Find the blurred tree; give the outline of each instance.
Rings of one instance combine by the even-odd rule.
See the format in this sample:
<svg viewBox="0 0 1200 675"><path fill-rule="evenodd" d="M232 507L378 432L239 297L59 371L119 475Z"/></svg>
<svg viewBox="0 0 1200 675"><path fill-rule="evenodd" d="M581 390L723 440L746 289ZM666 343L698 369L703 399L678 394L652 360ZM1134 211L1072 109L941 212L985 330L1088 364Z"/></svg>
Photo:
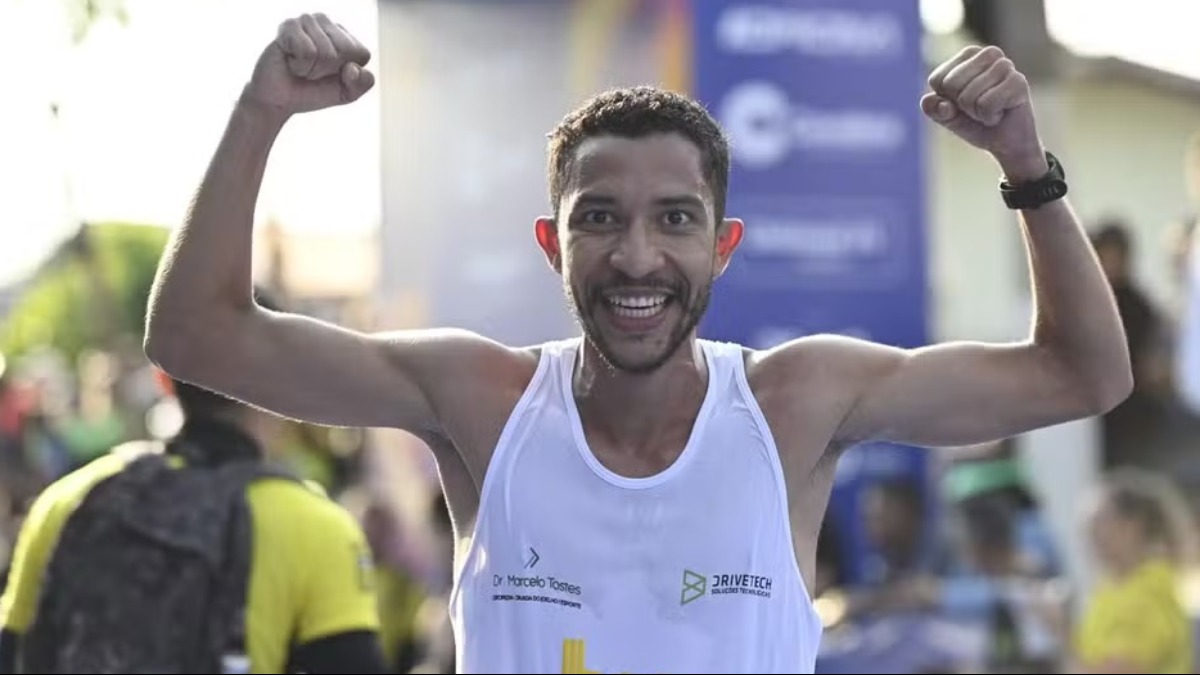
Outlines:
<svg viewBox="0 0 1200 675"><path fill-rule="evenodd" d="M116 355L127 363L145 363L140 347L148 298L158 264L170 232L167 228L122 223L86 224L56 250L27 283L12 310L0 326L0 354L17 359L33 350L50 347L75 365L84 352L95 349ZM363 440L359 435L292 421L292 430L284 442L284 454L296 471L336 494L354 472ZM66 427L73 451L85 460L104 450L116 441L103 425L110 421L100 420L99 425Z"/></svg>
<svg viewBox="0 0 1200 675"><path fill-rule="evenodd" d="M87 346L107 346L108 341L131 316L139 316L142 309L130 314L124 307L136 293L132 286L143 274L135 268L146 257L135 254L138 246L124 247L125 232L104 235L105 228L119 230L130 226L111 225L94 228L82 224L73 237L60 246L22 291L21 298L0 327L0 352L19 355L38 345L54 346L73 360ZM124 26L129 19L124 0L60 0L63 4L72 45L78 47L97 23L111 18ZM64 168L65 196L70 211L74 210L69 174ZM56 120L60 119L60 102L52 98L48 110ZM93 236L113 238L97 247L90 242ZM155 252L149 272L151 279L159 252ZM158 249L165 243L165 232L159 234ZM140 234L130 239L146 241L146 234ZM126 247L131 258L125 262ZM110 281L120 288L111 289Z"/></svg>
<svg viewBox="0 0 1200 675"><path fill-rule="evenodd" d="M123 0L66 0L71 33L73 43L78 44L84 40L90 30L97 22L106 17L111 17L123 24L128 21L128 14Z"/></svg>
<svg viewBox="0 0 1200 675"><path fill-rule="evenodd" d="M158 261L169 233L166 228L115 223L83 226L55 252L35 275L0 329L0 351L14 357L40 345L52 346L73 362L85 348L117 348L122 344L140 342L147 299Z"/></svg>

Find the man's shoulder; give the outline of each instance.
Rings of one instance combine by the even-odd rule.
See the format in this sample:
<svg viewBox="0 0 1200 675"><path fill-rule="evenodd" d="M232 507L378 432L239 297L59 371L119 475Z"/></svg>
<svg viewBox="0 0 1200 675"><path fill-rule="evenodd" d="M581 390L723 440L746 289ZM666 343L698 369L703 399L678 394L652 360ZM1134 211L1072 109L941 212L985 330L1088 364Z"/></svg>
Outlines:
<svg viewBox="0 0 1200 675"><path fill-rule="evenodd" d="M815 334L798 338L768 349L750 350L747 355L746 368L748 384L768 420L778 425L804 419L803 430L833 429L860 396L876 372L894 361L895 349L857 337L832 334Z"/></svg>
<svg viewBox="0 0 1200 675"><path fill-rule="evenodd" d="M519 396L532 384L539 371L544 371L549 363L556 358L571 358L581 342L581 338L568 338L518 346L504 346L504 353L506 357L487 361L480 372L484 379L483 386L491 386L495 392L502 393L505 401L509 401L514 395Z"/></svg>
<svg viewBox="0 0 1200 675"><path fill-rule="evenodd" d="M799 337L768 348L746 350L748 376L769 381L778 380L791 386L811 381L827 384L852 379L856 371L870 367L874 355L889 348L863 338L839 334L824 333Z"/></svg>
<svg viewBox="0 0 1200 675"><path fill-rule="evenodd" d="M34 500L22 526L21 537L26 539L26 546L39 552L29 559L43 559L45 554L55 545L68 519L96 485L121 471L126 464L121 456L110 454L100 457L52 482L43 489Z"/></svg>
<svg viewBox="0 0 1200 675"><path fill-rule="evenodd" d="M536 363L542 356L572 354L582 345L583 338L578 336L547 340L529 344L525 344L508 348L520 358L527 361L532 360Z"/></svg>
<svg viewBox="0 0 1200 675"><path fill-rule="evenodd" d="M265 472L247 485L246 496L252 506L270 510L286 511L291 508L314 509L324 509L334 504L321 484L283 471L277 472Z"/></svg>
<svg viewBox="0 0 1200 675"><path fill-rule="evenodd" d="M543 353L558 348L562 341L552 341L529 345L513 346L472 331L457 329L441 329L426 332L423 340L434 345L433 349L426 352L426 356L433 356L424 361L424 366L448 375L466 376L473 388L495 384L501 386L513 380L527 379L532 376ZM409 340L399 339L394 343L399 349L411 344Z"/></svg>

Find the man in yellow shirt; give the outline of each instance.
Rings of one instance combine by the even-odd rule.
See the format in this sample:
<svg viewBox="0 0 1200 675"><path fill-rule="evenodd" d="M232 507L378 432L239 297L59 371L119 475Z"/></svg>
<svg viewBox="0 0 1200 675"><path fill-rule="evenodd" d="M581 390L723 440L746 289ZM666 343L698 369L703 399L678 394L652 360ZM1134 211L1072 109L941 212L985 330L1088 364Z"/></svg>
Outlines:
<svg viewBox="0 0 1200 675"><path fill-rule="evenodd" d="M387 673L378 639L378 619L371 558L360 529L348 513L315 488L295 480L265 477L251 481L244 490L249 514L249 573L244 588L244 648L234 661L225 663L226 672ZM46 489L35 502L19 536L8 585L0 603L0 673L22 672L36 648L29 634L38 624L44 586L61 536L76 508L101 484L124 471L146 451L124 446L63 478ZM220 455L240 446L254 452L269 445L280 419L182 382L171 382L187 421L179 436L210 453ZM171 455L172 442L167 444L168 460L181 467L186 461ZM154 508L140 502L137 509ZM50 652L60 648L51 640ZM165 499L186 499L168 494Z"/></svg>

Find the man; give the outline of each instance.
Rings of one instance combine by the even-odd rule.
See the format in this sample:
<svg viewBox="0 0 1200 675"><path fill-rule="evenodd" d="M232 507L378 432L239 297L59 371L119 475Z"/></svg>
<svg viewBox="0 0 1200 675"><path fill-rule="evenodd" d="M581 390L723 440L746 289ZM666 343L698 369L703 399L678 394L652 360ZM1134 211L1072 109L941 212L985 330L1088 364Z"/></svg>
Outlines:
<svg viewBox="0 0 1200 675"><path fill-rule="evenodd" d="M1090 239L1112 290L1125 333L1134 377L1134 389L1128 398L1102 418L1103 468L1110 469L1121 466L1142 465L1162 457L1169 441L1171 369L1166 327L1163 316L1137 279L1134 271L1135 249L1131 228L1119 218L1103 219L1090 234Z"/></svg>
<svg viewBox="0 0 1200 675"><path fill-rule="evenodd" d="M148 355L174 375L291 417L332 425L398 427L420 436L436 455L458 537L466 545L450 602L463 672L812 672L821 628L805 590L814 582L814 548L841 448L874 438L923 445L963 445L1100 413L1121 402L1131 388L1128 353L1110 292L1038 136L1026 80L996 48L967 48L933 72L922 107L932 119L997 159L1012 205L1024 205L1022 224L1032 255L1037 308L1029 340L1012 344L947 344L909 351L833 335L805 337L762 352L699 340L695 334L713 283L730 262L746 226L723 213L730 158L722 131L703 108L682 96L646 87L604 93L565 118L550 139L549 185L554 215L537 219L534 234L582 326L583 338L517 349L462 330L418 330L369 335L255 306L250 291L253 212L271 145L290 116L354 101L373 85L368 52L349 33L320 14L286 20L259 59L235 107L186 223L174 235L153 289L146 344Z"/></svg>
<svg viewBox="0 0 1200 675"><path fill-rule="evenodd" d="M363 536L350 515L312 487L291 480L259 479L245 488L251 517L251 562L245 598L245 652L252 672L387 673L377 636L378 621L373 590L367 576L369 559ZM30 633L40 628L43 589L61 534L78 505L103 482L128 468L131 459L146 451L135 443L120 447L51 485L37 500L19 538L9 586L0 602L0 673L47 672L31 664ZM177 380L170 384L186 418L182 432L166 446L169 455L184 442L208 460L247 454L257 457L277 439L281 419ZM43 632L42 645L59 637ZM67 596L65 604L85 604ZM63 665L60 653L48 657ZM181 495L166 495L166 500L187 498Z"/></svg>

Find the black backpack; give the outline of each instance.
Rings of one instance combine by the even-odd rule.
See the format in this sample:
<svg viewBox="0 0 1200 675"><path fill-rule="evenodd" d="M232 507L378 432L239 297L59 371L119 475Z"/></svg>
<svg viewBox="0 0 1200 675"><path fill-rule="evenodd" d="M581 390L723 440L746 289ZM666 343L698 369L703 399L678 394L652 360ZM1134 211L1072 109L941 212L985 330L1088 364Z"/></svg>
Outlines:
<svg viewBox="0 0 1200 675"><path fill-rule="evenodd" d="M244 616L250 567L252 525L245 491L250 482L267 476L292 478L289 474L264 464L252 442L238 433L222 430L215 440L226 446L220 462L202 447L215 439L185 434L168 445L167 452L142 452L118 473L94 486L67 520L47 566L34 622L23 639L19 671L30 673L221 673L225 655L244 657ZM171 454L185 458L184 467L171 466Z"/></svg>

